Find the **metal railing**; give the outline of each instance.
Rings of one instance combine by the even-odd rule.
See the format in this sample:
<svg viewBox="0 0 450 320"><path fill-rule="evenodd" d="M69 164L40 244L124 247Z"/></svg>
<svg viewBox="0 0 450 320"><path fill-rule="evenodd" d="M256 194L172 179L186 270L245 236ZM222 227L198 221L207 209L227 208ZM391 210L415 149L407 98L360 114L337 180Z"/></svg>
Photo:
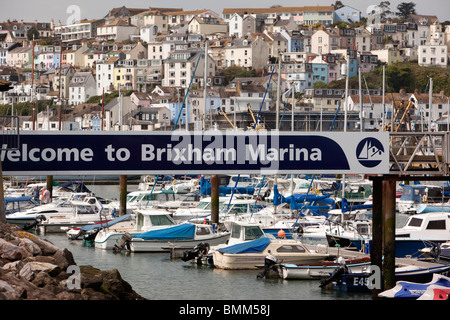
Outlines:
<svg viewBox="0 0 450 320"><path fill-rule="evenodd" d="M419 175L423 174L430 175L447 175L449 171L449 136L450 132L392 132L390 135L389 149L390 155L390 174Z"/></svg>

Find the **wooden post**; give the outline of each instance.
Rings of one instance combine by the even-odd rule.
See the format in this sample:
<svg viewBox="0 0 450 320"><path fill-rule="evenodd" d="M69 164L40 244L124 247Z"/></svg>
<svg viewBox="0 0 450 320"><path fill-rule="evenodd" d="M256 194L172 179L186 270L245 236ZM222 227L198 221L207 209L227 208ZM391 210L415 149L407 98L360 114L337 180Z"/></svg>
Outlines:
<svg viewBox="0 0 450 320"><path fill-rule="evenodd" d="M52 202L53 190L53 176L49 175L48 177L47 175L46 186L47 189L50 193L50 202Z"/></svg>
<svg viewBox="0 0 450 320"><path fill-rule="evenodd" d="M212 175L211 178L211 223L214 224L218 224L219 220L219 179L218 175Z"/></svg>
<svg viewBox="0 0 450 320"><path fill-rule="evenodd" d="M127 190L127 176L125 175L120 175L120 206L119 215L122 216L126 214L127 210L126 206Z"/></svg>
<svg viewBox="0 0 450 320"><path fill-rule="evenodd" d="M396 185L396 181L393 179L385 179L383 188L384 192L383 199L384 197L384 263L383 267L384 283L384 289L387 290L392 288L396 285L395 276L395 226L396 221L395 217L396 201L395 203Z"/></svg>
<svg viewBox="0 0 450 320"><path fill-rule="evenodd" d="M370 249L370 253L371 265L377 266L381 272L383 268L383 218L382 220L383 212L383 177L378 176L373 178L372 179L373 190L372 193L373 198L372 231L372 240ZM377 298L379 293L384 289L382 288L374 288L372 291L372 298ZM380 279L380 283L383 287L383 279Z"/></svg>

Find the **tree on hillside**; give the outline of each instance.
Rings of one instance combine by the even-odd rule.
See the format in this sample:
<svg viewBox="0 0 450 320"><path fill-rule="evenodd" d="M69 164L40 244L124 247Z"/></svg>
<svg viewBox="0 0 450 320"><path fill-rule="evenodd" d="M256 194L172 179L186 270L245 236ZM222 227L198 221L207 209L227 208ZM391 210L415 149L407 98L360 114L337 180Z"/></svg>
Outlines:
<svg viewBox="0 0 450 320"><path fill-rule="evenodd" d="M376 24L385 22L390 15L392 15L392 11L390 9L390 2L388 1L383 1L378 5L374 6L370 6L368 9L369 19L368 19L371 24Z"/></svg>
<svg viewBox="0 0 450 320"><path fill-rule="evenodd" d="M239 77L237 78L246 77L257 77L258 75L256 71L254 70L248 70L243 67L238 66L234 65L226 68L221 72L221 75L224 76L227 83L231 82L234 78Z"/></svg>
<svg viewBox="0 0 450 320"><path fill-rule="evenodd" d="M403 19L407 19L411 14L416 14L415 8L416 4L412 2L407 3L405 2L401 2L397 7L398 13L397 11L396 15Z"/></svg>
<svg viewBox="0 0 450 320"><path fill-rule="evenodd" d="M26 36L27 34L27 39L30 41L35 40L39 38L39 34L38 30L34 27L32 27L27 31Z"/></svg>

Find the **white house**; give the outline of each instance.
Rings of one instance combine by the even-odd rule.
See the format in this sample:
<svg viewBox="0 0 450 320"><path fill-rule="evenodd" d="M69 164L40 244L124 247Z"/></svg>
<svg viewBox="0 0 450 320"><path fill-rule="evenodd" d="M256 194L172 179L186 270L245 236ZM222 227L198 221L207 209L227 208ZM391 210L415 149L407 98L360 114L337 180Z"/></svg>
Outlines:
<svg viewBox="0 0 450 320"><path fill-rule="evenodd" d="M103 61L99 61L96 66L96 71L97 95L102 95L104 90L105 94L114 90L114 69L118 62L118 57L112 57Z"/></svg>
<svg viewBox="0 0 450 320"><path fill-rule="evenodd" d="M140 39L148 43L154 40L158 34L159 30L157 25L153 24L151 25L146 25L140 28Z"/></svg>
<svg viewBox="0 0 450 320"><path fill-rule="evenodd" d="M112 22L103 24L97 27L97 35L96 39L99 41L104 40L113 40L117 42L122 42L122 41L130 39L130 36L133 35L139 34L138 29L136 26L130 24L128 21L120 19L116 19Z"/></svg>
<svg viewBox="0 0 450 320"><path fill-rule="evenodd" d="M164 76L162 82L162 86L179 87L187 88L189 86L191 78L196 66L198 67L195 74L196 80L203 79L204 71L204 53L199 61L200 50L187 50L185 51L176 51L172 53L168 59L164 61ZM215 75L215 63L211 56L208 53L208 76L212 76Z"/></svg>
<svg viewBox="0 0 450 320"><path fill-rule="evenodd" d="M430 44L428 45L420 45L418 48L418 62L419 66L437 66L445 68L447 67L448 59L448 48L446 44L438 45L434 45Z"/></svg>
<svg viewBox="0 0 450 320"><path fill-rule="evenodd" d="M69 103L72 105L78 105L87 101L91 97L96 95L96 82L91 72L77 72L73 76L69 85Z"/></svg>

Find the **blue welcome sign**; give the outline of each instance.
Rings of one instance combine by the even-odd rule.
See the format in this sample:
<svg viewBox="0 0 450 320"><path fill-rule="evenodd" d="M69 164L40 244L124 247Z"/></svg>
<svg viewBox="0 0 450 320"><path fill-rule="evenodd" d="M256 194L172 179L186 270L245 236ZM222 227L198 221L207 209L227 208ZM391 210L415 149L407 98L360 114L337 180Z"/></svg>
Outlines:
<svg viewBox="0 0 450 320"><path fill-rule="evenodd" d="M388 133L342 132L328 133L259 131L223 131L211 130L195 132L184 131L143 133L139 132L60 132L43 131L21 132L19 148L11 149L7 144L2 145L1 158L4 175L73 175L86 174L105 175L116 174L120 175L149 174L245 174L327 173L336 174L385 174L389 172Z"/></svg>

